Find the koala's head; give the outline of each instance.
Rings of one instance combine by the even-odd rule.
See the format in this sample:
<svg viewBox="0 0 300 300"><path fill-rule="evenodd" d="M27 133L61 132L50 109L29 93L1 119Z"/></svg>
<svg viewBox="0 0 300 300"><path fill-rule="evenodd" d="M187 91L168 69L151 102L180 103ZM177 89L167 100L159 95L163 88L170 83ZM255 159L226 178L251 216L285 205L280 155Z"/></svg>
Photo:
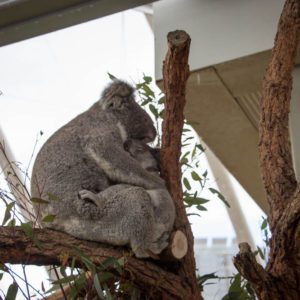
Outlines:
<svg viewBox="0 0 300 300"><path fill-rule="evenodd" d="M156 131L152 121L149 115L136 103L134 95L135 90L132 86L122 81L118 80L114 80L103 92L101 97L100 104L103 110L114 115L121 123L124 127L126 131L127 135L129 139L135 139L140 140L146 142L150 142L154 140L156 136Z"/></svg>
<svg viewBox="0 0 300 300"><path fill-rule="evenodd" d="M158 175L159 169L159 158L157 155L156 150L148 146L148 145L141 141L132 139L130 139L124 142L124 149L135 159L139 162L142 167L143 168L150 172L157 173Z"/></svg>

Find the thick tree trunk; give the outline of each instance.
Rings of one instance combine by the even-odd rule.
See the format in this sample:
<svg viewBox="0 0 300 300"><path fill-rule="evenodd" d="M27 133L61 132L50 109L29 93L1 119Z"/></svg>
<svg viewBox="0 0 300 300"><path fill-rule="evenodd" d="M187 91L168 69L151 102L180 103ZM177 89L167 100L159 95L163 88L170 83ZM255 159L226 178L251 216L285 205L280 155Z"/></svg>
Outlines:
<svg viewBox="0 0 300 300"><path fill-rule="evenodd" d="M180 163L181 147L181 138L184 121L183 109L186 101L185 96L186 82L189 75L189 71L188 60L190 44L190 38L186 32L182 31L176 31L168 33L168 51L163 66L163 78L164 92L166 97L165 106L165 111L163 125L162 145L161 152L161 164L162 176L166 181L168 189L175 203L176 211L175 229L180 230L186 235L188 246L187 254L182 260L179 266L178 274L190 289L189 295L185 295L185 299L202 299L198 288L196 278L196 271L193 244L193 237L190 225L186 213L183 202L183 193L181 183L181 167Z"/></svg>
<svg viewBox="0 0 300 300"><path fill-rule="evenodd" d="M296 180L292 162L288 125L288 118L292 85L292 74L299 37L300 13L300 0L287 0L280 19L270 62L263 83L263 95L261 105L260 137L259 148L262 176L268 202L270 206L269 222L272 235L269 260L268 264L265 270L257 263L247 244L240 245L240 252L234 259L234 264L243 276L251 283L260 299L265 300L300 299L300 222L300 197L299 186Z"/></svg>

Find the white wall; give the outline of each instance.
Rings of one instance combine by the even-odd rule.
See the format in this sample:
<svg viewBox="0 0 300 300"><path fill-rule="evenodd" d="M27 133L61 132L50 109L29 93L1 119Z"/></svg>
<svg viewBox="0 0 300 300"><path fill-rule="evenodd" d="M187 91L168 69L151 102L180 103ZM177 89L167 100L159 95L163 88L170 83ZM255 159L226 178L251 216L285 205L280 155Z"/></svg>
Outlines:
<svg viewBox="0 0 300 300"><path fill-rule="evenodd" d="M162 62L165 56L167 48L166 38L167 32L179 29L184 29L190 34L192 41L190 55L190 69L194 70L218 63L244 56L266 50L272 47L278 20L285 0L162 0L154 3L155 62L155 67L156 79L161 79Z"/></svg>

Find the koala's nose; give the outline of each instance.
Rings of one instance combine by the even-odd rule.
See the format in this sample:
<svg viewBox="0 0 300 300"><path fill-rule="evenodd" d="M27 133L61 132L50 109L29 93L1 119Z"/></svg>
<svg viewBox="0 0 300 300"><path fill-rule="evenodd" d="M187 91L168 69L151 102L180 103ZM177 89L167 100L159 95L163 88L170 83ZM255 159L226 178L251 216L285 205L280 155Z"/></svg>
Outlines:
<svg viewBox="0 0 300 300"><path fill-rule="evenodd" d="M149 141L146 143L151 142L155 139L157 132L156 134L156 130L153 124L151 124L150 130L148 132L147 136L149 140Z"/></svg>

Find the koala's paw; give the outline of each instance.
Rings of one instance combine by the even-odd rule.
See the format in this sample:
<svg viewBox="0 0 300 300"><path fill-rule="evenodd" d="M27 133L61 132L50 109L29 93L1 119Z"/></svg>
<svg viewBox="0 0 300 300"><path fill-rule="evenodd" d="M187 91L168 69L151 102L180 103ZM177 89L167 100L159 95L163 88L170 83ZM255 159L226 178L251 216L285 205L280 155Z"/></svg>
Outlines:
<svg viewBox="0 0 300 300"><path fill-rule="evenodd" d="M79 198L83 200L89 200L95 203L96 201L97 203L98 198L96 194L90 191L86 190L82 190L78 192Z"/></svg>
<svg viewBox="0 0 300 300"><path fill-rule="evenodd" d="M149 253L150 252L145 249L141 248L134 248L136 249L132 249L134 253L137 258L146 258L150 257Z"/></svg>
<svg viewBox="0 0 300 300"><path fill-rule="evenodd" d="M150 246L150 251L152 251L155 255L156 253L156 255L161 253L163 249L164 249L168 246L168 242L166 241L160 241L158 242L152 243L151 248Z"/></svg>

